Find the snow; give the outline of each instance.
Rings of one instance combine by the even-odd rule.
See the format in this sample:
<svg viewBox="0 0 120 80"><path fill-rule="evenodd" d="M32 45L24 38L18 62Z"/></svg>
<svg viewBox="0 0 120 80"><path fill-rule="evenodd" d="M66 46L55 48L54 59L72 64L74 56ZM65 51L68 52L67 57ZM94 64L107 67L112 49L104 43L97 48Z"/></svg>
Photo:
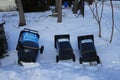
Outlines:
<svg viewBox="0 0 120 80"><path fill-rule="evenodd" d="M81 15L77 17L76 16L78 15L72 14L72 13L70 8L64 9L63 10L64 16L63 14L63 19L62 23L57 23L57 18L55 17L51 17L52 12L50 11L44 12L40 12L26 13L25 16L27 24L26 26L22 27L18 27L19 19L18 12L14 11L10 12L0 12L0 22L6 22L5 26L5 30L8 41L9 53L8 51L9 56L7 56L4 58L0 60L1 61L0 72L0 76L2 80L120 80L120 75L119 77L120 71L120 47L119 38L120 30L119 25L120 27L119 21L120 17L119 15L120 13L119 8L114 8L115 14L115 27L114 38L111 44L109 42L111 30L111 11L109 6L105 4L104 15L102 21L102 38L98 38L98 27L97 23L93 17L91 12L88 6L86 4L85 9L85 15L84 19ZM24 28L28 28L30 29L37 30L40 36L39 42L39 46L44 45L45 49L43 53L38 55L36 63L22 63L25 65L23 66L18 65L17 60L17 54L16 47L20 31L24 29ZM97 65L93 65L91 66L79 64L80 51L79 51L77 43L77 37L80 36L86 35L90 35L93 34L94 36L95 46L98 54L102 63L103 64ZM62 60L57 63L56 64L56 59L57 51L54 47L54 35L58 35L61 34L70 34L70 40L76 59L75 63L71 60Z"/></svg>

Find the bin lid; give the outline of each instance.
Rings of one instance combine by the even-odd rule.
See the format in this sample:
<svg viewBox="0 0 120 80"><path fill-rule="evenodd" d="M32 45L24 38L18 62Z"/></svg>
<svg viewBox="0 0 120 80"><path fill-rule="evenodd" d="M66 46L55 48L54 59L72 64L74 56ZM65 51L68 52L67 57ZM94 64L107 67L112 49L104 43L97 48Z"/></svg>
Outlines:
<svg viewBox="0 0 120 80"><path fill-rule="evenodd" d="M37 34L29 32L25 32L21 35L23 35L22 40L22 42L27 41L31 41L37 43L38 43L39 40Z"/></svg>

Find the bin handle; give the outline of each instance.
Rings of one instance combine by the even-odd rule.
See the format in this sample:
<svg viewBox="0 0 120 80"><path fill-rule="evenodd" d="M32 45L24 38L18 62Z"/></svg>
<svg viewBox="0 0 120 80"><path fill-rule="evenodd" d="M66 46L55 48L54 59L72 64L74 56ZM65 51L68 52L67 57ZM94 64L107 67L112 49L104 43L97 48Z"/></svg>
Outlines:
<svg viewBox="0 0 120 80"><path fill-rule="evenodd" d="M41 46L41 48L34 48L26 46L23 46L26 48L36 50L40 50L41 55L42 54L44 50L44 46Z"/></svg>
<svg viewBox="0 0 120 80"><path fill-rule="evenodd" d="M38 33L38 31L29 29L28 28L24 28L24 31L30 31L28 32Z"/></svg>

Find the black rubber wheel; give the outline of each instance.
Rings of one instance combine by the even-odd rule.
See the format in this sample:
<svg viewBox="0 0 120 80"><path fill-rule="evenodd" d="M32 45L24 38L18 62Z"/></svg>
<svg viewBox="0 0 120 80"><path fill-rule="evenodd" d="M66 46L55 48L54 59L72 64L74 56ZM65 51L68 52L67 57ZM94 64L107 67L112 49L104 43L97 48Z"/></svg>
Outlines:
<svg viewBox="0 0 120 80"><path fill-rule="evenodd" d="M18 53L18 64L22 66L23 66L21 62L21 54L23 54L23 49L21 48L19 48Z"/></svg>
<svg viewBox="0 0 120 80"><path fill-rule="evenodd" d="M57 54L56 59L57 64L59 60L59 56Z"/></svg>
<svg viewBox="0 0 120 80"><path fill-rule="evenodd" d="M0 58L2 58L3 54L2 55L2 51L0 51Z"/></svg>
<svg viewBox="0 0 120 80"><path fill-rule="evenodd" d="M22 66L23 66L19 59L18 60L18 64Z"/></svg>
<svg viewBox="0 0 120 80"><path fill-rule="evenodd" d="M40 50L41 55L42 54L44 50L44 46L42 46Z"/></svg>
<svg viewBox="0 0 120 80"><path fill-rule="evenodd" d="M99 56L96 56L97 59L96 60L99 65L100 63L100 61Z"/></svg>
<svg viewBox="0 0 120 80"><path fill-rule="evenodd" d="M79 60L80 64L82 64L82 60L81 56Z"/></svg>
<svg viewBox="0 0 120 80"><path fill-rule="evenodd" d="M73 62L75 62L75 55L73 53Z"/></svg>

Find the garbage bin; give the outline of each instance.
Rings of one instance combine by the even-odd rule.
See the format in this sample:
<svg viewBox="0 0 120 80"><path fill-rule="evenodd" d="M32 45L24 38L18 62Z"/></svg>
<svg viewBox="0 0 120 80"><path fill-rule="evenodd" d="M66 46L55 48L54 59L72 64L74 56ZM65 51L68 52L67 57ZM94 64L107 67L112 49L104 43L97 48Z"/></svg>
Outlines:
<svg viewBox="0 0 120 80"><path fill-rule="evenodd" d="M63 4L66 9L68 6L68 1L65 1Z"/></svg>
<svg viewBox="0 0 120 80"><path fill-rule="evenodd" d="M94 36L92 35L86 35L82 36L78 36L78 47L80 50L80 52L81 56L79 60L81 65L83 62L91 62L89 63L93 62L97 62L98 65L100 62L99 55L98 57L97 53L94 43Z"/></svg>
<svg viewBox="0 0 120 80"><path fill-rule="evenodd" d="M8 45L5 33L4 26L5 23L1 23L0 26L0 58L4 56L6 52L7 54L8 51Z"/></svg>
<svg viewBox="0 0 120 80"><path fill-rule="evenodd" d="M60 60L64 60L73 59L73 62L75 62L75 56L73 52L73 49L69 40L70 40L70 35L68 34L64 34L62 35L56 35L54 36L54 40L55 48L57 49L58 53L58 55L56 57L56 62L58 62Z"/></svg>
<svg viewBox="0 0 120 80"><path fill-rule="evenodd" d="M23 28L25 29L21 31L19 37L17 46L16 50L18 50L18 63L21 64L21 61L26 62L36 62L36 59L39 51L40 49L40 53L43 53L44 47L45 46L41 46L41 48L39 48L39 36L38 31L33 30L25 28Z"/></svg>

